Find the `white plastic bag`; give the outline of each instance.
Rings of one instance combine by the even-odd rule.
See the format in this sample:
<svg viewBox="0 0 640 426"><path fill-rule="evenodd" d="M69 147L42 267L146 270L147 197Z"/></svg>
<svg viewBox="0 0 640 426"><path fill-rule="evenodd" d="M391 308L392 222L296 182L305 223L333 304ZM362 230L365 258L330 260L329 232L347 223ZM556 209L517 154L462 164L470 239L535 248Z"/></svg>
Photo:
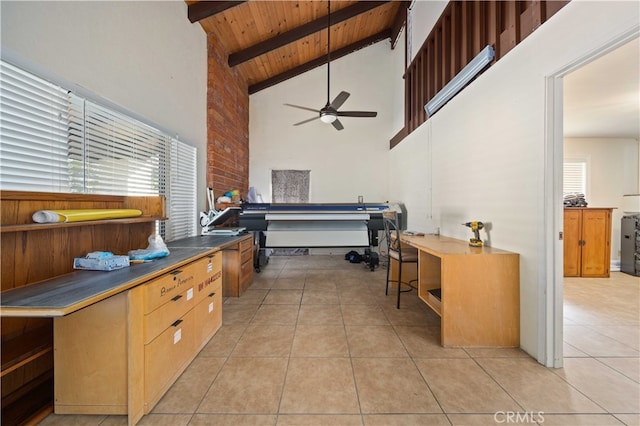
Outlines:
<svg viewBox="0 0 640 426"><path fill-rule="evenodd" d="M142 249L132 250L128 252L130 260L149 260L164 257L169 255L169 251L161 236L156 234L151 234L148 239L149 245L146 249Z"/></svg>

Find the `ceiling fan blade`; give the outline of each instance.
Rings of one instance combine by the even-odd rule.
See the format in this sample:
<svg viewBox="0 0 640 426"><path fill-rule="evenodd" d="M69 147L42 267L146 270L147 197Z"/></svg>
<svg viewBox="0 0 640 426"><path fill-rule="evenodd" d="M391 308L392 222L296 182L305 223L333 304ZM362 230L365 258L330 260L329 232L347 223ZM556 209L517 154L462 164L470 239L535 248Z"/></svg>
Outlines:
<svg viewBox="0 0 640 426"><path fill-rule="evenodd" d="M360 111L338 111L337 114L338 116L349 117L375 117L377 116L377 112Z"/></svg>
<svg viewBox="0 0 640 426"><path fill-rule="evenodd" d="M333 121L332 124L337 130L343 130L344 128L341 122L337 119Z"/></svg>
<svg viewBox="0 0 640 426"><path fill-rule="evenodd" d="M284 105L296 108L301 109L318 113L320 113L320 111L319 110L306 107L296 105L292 104L285 103Z"/></svg>
<svg viewBox="0 0 640 426"><path fill-rule="evenodd" d="M320 118L321 117L317 116L312 118L293 124L295 125L293 126L297 126Z"/></svg>
<svg viewBox="0 0 640 426"><path fill-rule="evenodd" d="M345 102L350 95L348 92L342 91L336 96L336 97L330 105L334 108L337 109Z"/></svg>

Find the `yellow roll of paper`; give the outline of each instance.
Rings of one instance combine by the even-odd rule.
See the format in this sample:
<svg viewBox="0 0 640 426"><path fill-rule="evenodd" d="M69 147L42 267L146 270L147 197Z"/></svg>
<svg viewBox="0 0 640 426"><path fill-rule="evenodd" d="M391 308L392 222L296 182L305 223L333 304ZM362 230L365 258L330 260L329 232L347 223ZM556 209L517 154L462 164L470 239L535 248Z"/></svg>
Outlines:
<svg viewBox="0 0 640 426"><path fill-rule="evenodd" d="M138 217L142 215L141 211L137 209L75 209L73 210L42 210L35 212L32 216L34 222L39 223L52 223L75 222L112 219Z"/></svg>

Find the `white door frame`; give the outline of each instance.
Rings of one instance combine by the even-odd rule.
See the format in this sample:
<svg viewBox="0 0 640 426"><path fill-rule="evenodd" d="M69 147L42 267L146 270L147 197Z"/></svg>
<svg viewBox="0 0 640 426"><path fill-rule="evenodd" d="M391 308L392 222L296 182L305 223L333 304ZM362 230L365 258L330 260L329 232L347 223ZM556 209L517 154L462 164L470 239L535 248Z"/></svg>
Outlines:
<svg viewBox="0 0 640 426"><path fill-rule="evenodd" d="M570 73L627 43L640 35L640 26L635 26L575 60L556 72L546 77L545 151L544 210L545 266L540 295L541 317L538 360L548 367L562 368L563 364L563 241L559 238L563 228L563 204L562 200L563 162L563 77Z"/></svg>

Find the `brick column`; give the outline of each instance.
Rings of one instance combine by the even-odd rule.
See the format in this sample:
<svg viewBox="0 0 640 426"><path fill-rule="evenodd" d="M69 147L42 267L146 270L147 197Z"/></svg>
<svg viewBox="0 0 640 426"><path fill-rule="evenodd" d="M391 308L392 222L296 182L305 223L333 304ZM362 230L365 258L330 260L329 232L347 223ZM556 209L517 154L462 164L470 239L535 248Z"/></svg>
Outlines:
<svg viewBox="0 0 640 426"><path fill-rule="evenodd" d="M237 69L233 69L228 66L228 54L217 43L215 37L208 35L207 135L207 186L213 188L216 198L231 190L236 189L240 191L240 196L245 198L248 190L249 158L249 104L248 85L245 79Z"/></svg>

